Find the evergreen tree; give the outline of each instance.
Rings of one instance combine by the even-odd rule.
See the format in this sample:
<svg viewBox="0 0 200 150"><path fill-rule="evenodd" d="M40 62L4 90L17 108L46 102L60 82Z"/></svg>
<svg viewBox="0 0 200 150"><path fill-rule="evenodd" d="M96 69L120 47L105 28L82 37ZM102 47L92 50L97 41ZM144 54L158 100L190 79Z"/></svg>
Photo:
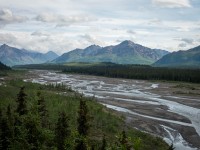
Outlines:
<svg viewBox="0 0 200 150"><path fill-rule="evenodd" d="M39 149L40 145L41 141L42 143L41 137L41 133L39 124L39 120L37 120L37 118L34 114L28 113L27 107L26 104L26 96L27 96L24 91L25 87L23 87L25 86L21 87L19 92L17 96L17 105L16 114L14 120L14 140L12 146L13 150L16 146L18 150L19 149L27 149L35 150Z"/></svg>
<svg viewBox="0 0 200 150"><path fill-rule="evenodd" d="M106 145L107 145L105 137L105 136L104 134L102 141L102 143L101 150L106 150Z"/></svg>
<svg viewBox="0 0 200 150"><path fill-rule="evenodd" d="M77 121L78 123L78 133L82 136L87 136L89 128L88 117L88 111L86 103L87 102L83 100L81 96L80 101L80 103L78 113L78 117Z"/></svg>
<svg viewBox="0 0 200 150"><path fill-rule="evenodd" d="M125 150L130 150L131 148L131 146L126 135L126 132L123 130L118 139L119 141L119 147Z"/></svg>
<svg viewBox="0 0 200 150"><path fill-rule="evenodd" d="M123 130L121 134L121 136L119 140L122 145L126 145L127 143L127 137L125 131Z"/></svg>
<svg viewBox="0 0 200 150"><path fill-rule="evenodd" d="M42 129L40 127L40 123L36 116L30 115L25 118L25 127L27 131L26 135L27 133L26 139L28 143L30 149L32 150L36 150L40 149L42 145L44 140L42 136Z"/></svg>
<svg viewBox="0 0 200 150"><path fill-rule="evenodd" d="M63 113L60 113L60 115L58 119L58 121L56 125L55 134L55 140L56 146L58 150L64 150L65 148L65 143L67 138L69 137L70 133L69 124L69 120L65 112L61 112Z"/></svg>
<svg viewBox="0 0 200 150"><path fill-rule="evenodd" d="M1 128L2 122L2 117L3 119L1 107L0 108L0 149L2 149L2 126Z"/></svg>
<svg viewBox="0 0 200 150"><path fill-rule="evenodd" d="M1 132L1 139L0 137L1 141L1 145L0 143L1 147L2 150L7 150L8 149L10 144L10 140L12 136L12 133L9 126L8 121L7 119L3 117L1 120L1 126L0 124Z"/></svg>
<svg viewBox="0 0 200 150"><path fill-rule="evenodd" d="M87 150L87 138L86 138L88 134L89 127L88 118L88 111L86 103L86 101L84 101L82 95L80 98L80 102L79 106L78 115L77 121L78 125L78 129L79 137L77 141L76 140L77 146L76 144L75 150Z"/></svg>
<svg viewBox="0 0 200 150"><path fill-rule="evenodd" d="M23 115L27 113L26 98L27 95L25 94L24 89L26 87L22 86L24 87L21 87L20 91L17 96L17 102L18 104L16 112L20 115L19 116Z"/></svg>
<svg viewBox="0 0 200 150"><path fill-rule="evenodd" d="M9 120L11 117L11 112L10 103L7 108L7 109L6 113Z"/></svg>
<svg viewBox="0 0 200 150"><path fill-rule="evenodd" d="M27 112L26 101L26 96L27 96L24 91L24 87L25 88L23 85L20 89L19 93L17 95L17 106L16 113L14 117L14 132L15 140L20 139L20 135L21 136L23 131L21 130L20 130L23 124L23 118L22 116L26 114L27 114L28 110Z"/></svg>
<svg viewBox="0 0 200 150"><path fill-rule="evenodd" d="M0 111L0 143L1 141L0 145L0 149L4 149L2 150L6 149L5 150L9 148L11 143L12 143L13 138L14 134L13 129L13 117L11 112L10 105L8 105L6 113L7 116L3 117L1 110Z"/></svg>
<svg viewBox="0 0 200 150"><path fill-rule="evenodd" d="M10 103L7 108L7 109L6 113L9 125L13 130L14 127L14 115L12 111L11 112L11 108Z"/></svg>
<svg viewBox="0 0 200 150"><path fill-rule="evenodd" d="M91 150L95 150L95 146L94 144L91 146Z"/></svg>
<svg viewBox="0 0 200 150"><path fill-rule="evenodd" d="M13 142L14 138L14 115L12 111L11 112L11 108L10 103L7 108L6 114L7 116L8 125L10 132L10 138L9 136L10 142Z"/></svg>
<svg viewBox="0 0 200 150"><path fill-rule="evenodd" d="M41 121L41 125L43 128L47 128L48 124L48 112L46 106L45 100L43 96L42 96L40 92L37 93L37 94L39 98L38 101L38 112L40 116Z"/></svg>
<svg viewBox="0 0 200 150"><path fill-rule="evenodd" d="M88 145L87 147L87 145L86 138L82 136L81 136L77 139L76 143L78 144L75 146L75 150L87 150Z"/></svg>

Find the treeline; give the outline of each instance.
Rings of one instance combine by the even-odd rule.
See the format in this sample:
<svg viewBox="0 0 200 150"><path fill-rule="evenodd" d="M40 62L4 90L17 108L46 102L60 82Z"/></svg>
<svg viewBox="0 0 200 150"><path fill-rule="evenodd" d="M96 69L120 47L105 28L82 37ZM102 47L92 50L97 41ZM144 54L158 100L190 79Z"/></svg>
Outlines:
<svg viewBox="0 0 200 150"><path fill-rule="evenodd" d="M5 65L0 61L0 77L3 76L7 76L7 73L10 69L11 71L11 68Z"/></svg>
<svg viewBox="0 0 200 150"><path fill-rule="evenodd" d="M18 69L31 69L46 70L62 70L66 68L66 66L62 64L30 64L28 65L19 65L13 66L13 68Z"/></svg>
<svg viewBox="0 0 200 150"><path fill-rule="evenodd" d="M196 83L200 83L200 70L198 69L187 69L167 68L158 68L149 66L135 65L109 65L105 66L99 66L81 67L75 66L71 67L69 66L64 69L63 68L63 72L72 73L76 73L93 75L110 77L117 78L137 79L148 80L163 80L178 81L191 82Z"/></svg>
<svg viewBox="0 0 200 150"><path fill-rule="evenodd" d="M117 78L137 79L148 80L163 80L176 81L180 81L196 83L200 83L200 69L172 68L159 67L155 67L144 65L121 65L117 64L109 63L90 64L86 65L88 64L77 63L75 66L74 64L70 65L70 63L65 65L59 64L44 64L16 66L18 68L34 69L53 70L61 70L64 72L71 73L75 73L92 75L103 76Z"/></svg>
<svg viewBox="0 0 200 150"><path fill-rule="evenodd" d="M104 135L101 140L101 144L95 143L90 141L88 137L89 131L92 127L90 123L90 118L93 117L89 115L89 111L86 102L81 95L76 98L79 99L79 106L77 111L78 115L75 130L70 126L70 118L73 117L68 115L65 111L61 111L58 116L57 121L54 125L51 124L49 118L51 117L47 108L45 100L43 96L39 91L37 94L38 100L34 103L28 104L32 106L31 109L27 107L27 95L24 90L26 90L22 86L17 96L16 103L16 107L10 106L9 104L5 110L0 106L0 149L5 150L44 150L56 149L61 150L120 150L139 150L142 145L140 137L133 141L130 137L127 136L124 130L118 135L114 143L110 143Z"/></svg>
<svg viewBox="0 0 200 150"><path fill-rule="evenodd" d="M7 66L0 61L0 71L6 70L10 70L11 68Z"/></svg>

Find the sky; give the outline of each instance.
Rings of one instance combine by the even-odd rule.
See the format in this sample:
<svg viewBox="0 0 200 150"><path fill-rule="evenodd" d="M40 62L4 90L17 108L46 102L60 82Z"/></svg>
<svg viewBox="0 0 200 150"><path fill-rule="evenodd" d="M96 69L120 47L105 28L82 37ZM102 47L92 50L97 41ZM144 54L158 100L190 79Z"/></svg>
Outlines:
<svg viewBox="0 0 200 150"><path fill-rule="evenodd" d="M0 44L7 44L14 47L43 52L52 51L61 54L77 48L84 48L90 45L94 44L102 46L115 45L125 40L129 40L147 47L163 49L170 51L185 50L200 45L200 0L0 0Z"/></svg>

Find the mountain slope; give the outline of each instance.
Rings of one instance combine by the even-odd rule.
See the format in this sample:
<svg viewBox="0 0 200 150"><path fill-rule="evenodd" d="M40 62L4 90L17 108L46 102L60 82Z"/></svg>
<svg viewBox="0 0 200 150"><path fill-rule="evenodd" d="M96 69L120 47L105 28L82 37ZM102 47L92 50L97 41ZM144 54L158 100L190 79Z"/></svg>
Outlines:
<svg viewBox="0 0 200 150"><path fill-rule="evenodd" d="M56 63L77 62L109 62L121 64L151 64L166 54L168 54L168 52L163 50L151 49L138 44L136 44L130 41L125 41L115 46L113 46L101 47L96 45L92 45L84 49L76 49L67 53L65 53L61 56L52 61L52 63Z"/></svg>
<svg viewBox="0 0 200 150"><path fill-rule="evenodd" d="M162 67L200 67L200 46L197 46L197 47L190 49L186 51L182 51L174 52L170 54L165 55L165 56L153 64L153 66Z"/></svg>
<svg viewBox="0 0 200 150"><path fill-rule="evenodd" d="M0 61L5 64L9 66L17 65L28 64L35 64L42 63L53 60L54 59L58 57L58 55L53 52L49 52L45 54L37 52L25 50L26 49L19 49L12 47L9 46L5 44L0 47Z"/></svg>

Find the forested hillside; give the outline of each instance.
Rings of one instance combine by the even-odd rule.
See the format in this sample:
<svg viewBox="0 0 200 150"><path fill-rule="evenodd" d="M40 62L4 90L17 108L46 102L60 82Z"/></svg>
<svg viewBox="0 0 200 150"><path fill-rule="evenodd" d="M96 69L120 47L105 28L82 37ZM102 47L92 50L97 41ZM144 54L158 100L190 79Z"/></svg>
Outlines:
<svg viewBox="0 0 200 150"><path fill-rule="evenodd" d="M113 111L108 110L105 106L99 104L93 99L88 99L66 87L62 85L42 85L23 82L19 80L10 80L0 86L0 93L1 99L0 104L0 147L4 150L8 149L15 150L20 150L24 149L31 150L36 150L40 149L44 150L55 149L62 150L66 149L73 150L103 150L110 149L117 150L115 149L123 150L125 149L130 150L134 147L134 150L145 150L149 149L160 150L167 150L169 147L161 138L155 137L131 128L126 125L125 124L122 116L120 116Z"/></svg>
<svg viewBox="0 0 200 150"><path fill-rule="evenodd" d="M0 61L0 71L5 70L10 70L11 68L5 65Z"/></svg>

